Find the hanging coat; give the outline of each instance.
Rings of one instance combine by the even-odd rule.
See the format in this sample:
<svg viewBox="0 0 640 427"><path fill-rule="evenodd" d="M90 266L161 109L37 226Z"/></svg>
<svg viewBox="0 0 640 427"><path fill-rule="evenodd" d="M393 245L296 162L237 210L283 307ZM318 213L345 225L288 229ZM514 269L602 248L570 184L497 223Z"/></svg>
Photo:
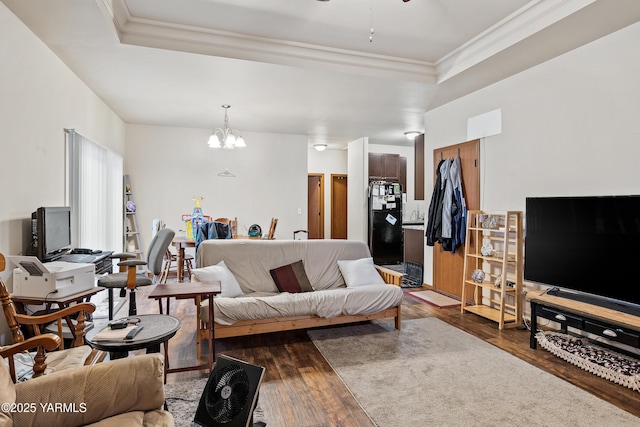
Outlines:
<svg viewBox="0 0 640 427"><path fill-rule="evenodd" d="M441 184L442 179L441 176L440 169L445 160L443 159L438 164L436 171L436 180L431 199L428 212L427 225L425 233L426 241L426 245L430 246L434 246L437 241L438 241L441 234L442 204L442 198L444 194Z"/></svg>
<svg viewBox="0 0 640 427"><path fill-rule="evenodd" d="M453 162L450 169L450 179L453 189L453 193L455 209L452 216L452 220L451 224L452 228L451 239L452 237L451 250L453 252L464 243L466 235L466 224L467 212L466 201L464 197L463 187L461 173L461 161L460 157L456 157Z"/></svg>
<svg viewBox="0 0 640 427"><path fill-rule="evenodd" d="M452 236L452 223L453 209L455 208L454 203L453 186L451 178L451 161L447 160L441 167L441 172L443 179L442 184L444 188L444 192L442 208L442 231L441 235L442 239L451 238Z"/></svg>

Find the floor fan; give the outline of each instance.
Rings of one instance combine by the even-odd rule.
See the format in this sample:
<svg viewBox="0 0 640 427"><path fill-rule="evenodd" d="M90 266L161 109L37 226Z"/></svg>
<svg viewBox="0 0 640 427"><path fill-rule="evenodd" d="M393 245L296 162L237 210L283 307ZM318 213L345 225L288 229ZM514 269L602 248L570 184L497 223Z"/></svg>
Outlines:
<svg viewBox="0 0 640 427"><path fill-rule="evenodd" d="M220 355L203 391L195 416L194 422L201 426L222 427L248 427L253 426L253 413L256 407L259 388L266 368L249 364L240 360L226 356ZM264 426L264 422L258 424Z"/></svg>

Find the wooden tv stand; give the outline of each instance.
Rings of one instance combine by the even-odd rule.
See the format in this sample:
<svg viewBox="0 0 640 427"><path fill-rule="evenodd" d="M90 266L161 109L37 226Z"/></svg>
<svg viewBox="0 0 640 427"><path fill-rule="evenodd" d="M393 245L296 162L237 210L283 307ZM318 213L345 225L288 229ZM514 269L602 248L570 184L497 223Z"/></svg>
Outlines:
<svg viewBox="0 0 640 427"><path fill-rule="evenodd" d="M534 350L538 345L535 337L537 330L537 318L540 317L560 323L562 332L566 333L568 326L620 343L636 348L640 348L640 316L592 304L574 300L566 297L549 295L543 292L527 295L531 305L531 324L530 347Z"/></svg>

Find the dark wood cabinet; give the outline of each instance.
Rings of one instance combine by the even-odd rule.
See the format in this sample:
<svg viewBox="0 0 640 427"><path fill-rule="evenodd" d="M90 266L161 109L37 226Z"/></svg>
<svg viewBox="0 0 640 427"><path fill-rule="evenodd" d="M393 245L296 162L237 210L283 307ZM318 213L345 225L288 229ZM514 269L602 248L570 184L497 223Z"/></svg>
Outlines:
<svg viewBox="0 0 640 427"><path fill-rule="evenodd" d="M409 226L403 228L404 240L404 261L418 263L423 266L424 260L424 229L421 227L407 227Z"/></svg>
<svg viewBox="0 0 640 427"><path fill-rule="evenodd" d="M369 169L369 181L382 180L392 182L400 182L403 186L403 191L406 191L406 158L402 157L398 154L384 153L369 153L368 159Z"/></svg>
<svg viewBox="0 0 640 427"><path fill-rule="evenodd" d="M400 156L397 154L385 154L382 156L383 166L383 176L388 180L398 180L399 176L400 164Z"/></svg>
<svg viewBox="0 0 640 427"><path fill-rule="evenodd" d="M414 196L414 200L424 200L425 198L424 190L425 178L424 171L425 167L424 146L424 141L425 135L420 133L414 140L414 152L415 162L414 187L415 191Z"/></svg>
<svg viewBox="0 0 640 427"><path fill-rule="evenodd" d="M377 179L381 179L383 176L383 153L369 153L368 158L369 172L369 176L370 180L373 178Z"/></svg>
<svg viewBox="0 0 640 427"><path fill-rule="evenodd" d="M405 157L400 157L398 176L398 181L401 185L402 186L402 190L405 194L407 191L407 158Z"/></svg>
<svg viewBox="0 0 640 427"><path fill-rule="evenodd" d="M400 157L399 154L377 153L369 153L369 175L370 179L393 181L398 181Z"/></svg>

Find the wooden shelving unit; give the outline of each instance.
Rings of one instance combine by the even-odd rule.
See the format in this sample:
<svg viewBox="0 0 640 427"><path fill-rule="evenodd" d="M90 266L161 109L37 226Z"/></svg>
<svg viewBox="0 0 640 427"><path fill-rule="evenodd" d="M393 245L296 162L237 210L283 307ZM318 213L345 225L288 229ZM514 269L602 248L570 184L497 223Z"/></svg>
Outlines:
<svg viewBox="0 0 640 427"><path fill-rule="evenodd" d="M145 261L145 257L142 244L142 238L141 236L136 213L137 213L137 207L135 204L129 175L124 175L123 191L124 197L124 222L123 251L127 253L132 253L136 255L136 259L143 261ZM138 268L139 273L146 271L146 267L142 266ZM135 205L132 211L128 205L129 201Z"/></svg>
<svg viewBox="0 0 640 427"><path fill-rule="evenodd" d="M469 288L473 288L473 305L463 298L461 305L461 313L470 312L497 322L500 330L509 326L516 327L522 325L523 305L523 213L519 211L491 212L475 210L468 212L468 216L464 260L464 274L462 286L462 296L466 295Z"/></svg>

